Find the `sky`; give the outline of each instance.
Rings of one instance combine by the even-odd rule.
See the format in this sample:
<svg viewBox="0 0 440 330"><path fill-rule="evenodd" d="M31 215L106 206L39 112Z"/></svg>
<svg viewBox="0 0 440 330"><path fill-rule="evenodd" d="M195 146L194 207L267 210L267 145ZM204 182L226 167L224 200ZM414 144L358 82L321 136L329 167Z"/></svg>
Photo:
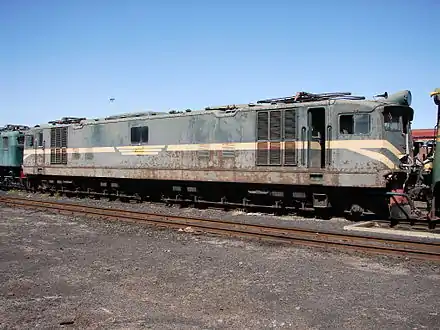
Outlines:
<svg viewBox="0 0 440 330"><path fill-rule="evenodd" d="M415 115L413 128L430 128L436 125L436 108L428 93L440 86L440 0L301 1L296 0L247 1L149 0L0 0L0 125L9 124L37 125L66 116L94 118L129 112L198 109L208 106L252 102L265 98L290 96L301 90L314 93L342 91L369 97L386 92L391 93L406 89L412 92Z"/></svg>

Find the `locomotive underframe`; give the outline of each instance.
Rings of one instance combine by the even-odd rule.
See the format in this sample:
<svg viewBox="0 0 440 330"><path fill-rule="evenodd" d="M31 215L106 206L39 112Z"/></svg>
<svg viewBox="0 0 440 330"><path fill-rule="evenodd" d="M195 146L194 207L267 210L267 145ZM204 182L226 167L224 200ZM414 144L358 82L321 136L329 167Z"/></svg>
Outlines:
<svg viewBox="0 0 440 330"><path fill-rule="evenodd" d="M256 208L269 209L278 214L311 211L316 215L327 218L334 216L346 215L356 218L364 214L373 214L387 219L389 214L386 188L344 187L334 187L319 185L278 185L239 183L161 180L118 179L110 178L31 175L27 177L28 190L53 193L63 193L68 195L89 196L100 198L147 201L160 201L169 204L192 205L199 207L209 206L220 207L226 209L233 208L252 209Z"/></svg>
<svg viewBox="0 0 440 330"><path fill-rule="evenodd" d="M0 166L0 187L9 189L14 188L20 188L22 187L21 174L21 166Z"/></svg>

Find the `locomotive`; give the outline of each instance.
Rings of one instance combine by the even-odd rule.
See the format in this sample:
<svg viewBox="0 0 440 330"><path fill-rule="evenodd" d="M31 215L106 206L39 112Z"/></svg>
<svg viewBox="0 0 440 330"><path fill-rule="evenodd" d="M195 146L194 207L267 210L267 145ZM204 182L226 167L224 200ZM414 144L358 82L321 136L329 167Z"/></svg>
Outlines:
<svg viewBox="0 0 440 330"><path fill-rule="evenodd" d="M0 128L1 145L0 148L0 186L4 188L21 187L20 179L22 176L22 168L24 147L25 133L30 127L23 125L12 125L10 124Z"/></svg>
<svg viewBox="0 0 440 330"><path fill-rule="evenodd" d="M212 205L223 207L266 207L278 212L311 211L326 217L338 214L344 214L355 218L368 213L395 219L420 219L424 217L413 201L427 202L426 208L432 208L434 199L424 164L414 158L410 127L415 112L411 107L411 92L407 90L390 95L384 93L371 99L346 93L327 93L317 94L301 92L291 97L267 99L248 104L217 106L194 111L188 109L184 111L130 113L95 119L68 117L34 127L26 132L23 163L27 189L72 194L85 194L112 199L117 198L135 198L139 200L160 200L169 203Z"/></svg>

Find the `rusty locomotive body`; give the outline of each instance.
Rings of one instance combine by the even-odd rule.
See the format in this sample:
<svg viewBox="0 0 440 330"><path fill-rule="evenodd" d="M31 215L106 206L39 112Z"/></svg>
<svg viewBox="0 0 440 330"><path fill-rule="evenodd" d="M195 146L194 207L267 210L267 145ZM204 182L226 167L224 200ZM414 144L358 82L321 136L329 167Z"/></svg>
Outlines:
<svg viewBox="0 0 440 330"><path fill-rule="evenodd" d="M356 214L371 212L378 214L389 211L389 201L384 195L402 184L398 174L407 173L403 165L412 147L409 134L413 113L410 103L410 91L405 91L393 97L381 97L371 100L352 96L348 93L319 94L299 93L294 97L264 100L251 104L213 107L202 110L164 113L136 113L97 119L69 118L43 125L38 125L27 132L24 153L23 169L30 189L54 190L74 193L89 192L101 197L135 196L141 199L158 198L168 201L195 203L212 203L220 205L256 205L281 209L308 209L323 212L350 212Z"/></svg>

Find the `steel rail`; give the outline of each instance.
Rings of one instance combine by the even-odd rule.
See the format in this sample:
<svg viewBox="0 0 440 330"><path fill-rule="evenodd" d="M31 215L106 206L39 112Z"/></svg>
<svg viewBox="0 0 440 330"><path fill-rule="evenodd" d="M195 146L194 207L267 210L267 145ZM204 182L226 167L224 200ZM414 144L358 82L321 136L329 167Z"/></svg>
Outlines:
<svg viewBox="0 0 440 330"><path fill-rule="evenodd" d="M401 239L389 239L332 232L319 232L315 230L298 228L280 227L269 225L241 223L223 220L198 218L151 213L147 213L138 211L107 208L70 203L45 201L16 197L0 196L0 202L9 205L55 211L63 213L102 217L111 220L121 220L131 222L141 222L160 226L176 228L184 228L188 226L206 232L236 236L243 236L281 242L286 242L304 246L309 246L323 248L333 248L352 249L363 252L394 255L434 261L440 261L440 242L429 243L417 242Z"/></svg>

